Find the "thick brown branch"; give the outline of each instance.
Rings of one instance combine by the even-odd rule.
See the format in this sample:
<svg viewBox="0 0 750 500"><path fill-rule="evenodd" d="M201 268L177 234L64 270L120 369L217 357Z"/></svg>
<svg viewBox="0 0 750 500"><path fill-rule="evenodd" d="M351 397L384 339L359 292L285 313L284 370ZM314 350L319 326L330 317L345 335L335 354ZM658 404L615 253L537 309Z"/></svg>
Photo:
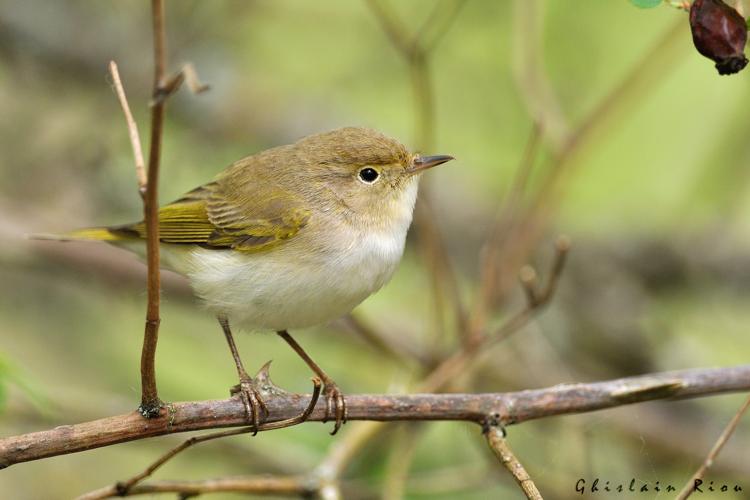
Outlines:
<svg viewBox="0 0 750 500"><path fill-rule="evenodd" d="M659 399L691 398L727 392L750 391L750 364L736 367L686 370L619 379L603 382L560 385L548 388L509 393L467 394L349 395L347 401L349 420L400 421L423 421L446 420L495 423L506 425L549 416L585 412ZM174 403L163 409L159 418L144 421L137 412L74 425L61 426L51 430L0 439L0 467L139 439L181 432L247 425L243 404L237 399L207 401ZM301 413L309 402L309 394L289 394L267 400L270 413L269 422L291 418ZM325 404L321 401L310 416L309 421L322 421L325 417Z"/></svg>

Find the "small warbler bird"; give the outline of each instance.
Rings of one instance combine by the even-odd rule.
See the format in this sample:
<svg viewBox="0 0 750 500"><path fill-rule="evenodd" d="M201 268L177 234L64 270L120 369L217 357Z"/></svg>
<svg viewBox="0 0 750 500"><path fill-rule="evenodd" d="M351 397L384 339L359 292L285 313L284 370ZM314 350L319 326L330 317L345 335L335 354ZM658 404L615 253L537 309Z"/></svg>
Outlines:
<svg viewBox="0 0 750 500"><path fill-rule="evenodd" d="M235 162L214 179L158 210L162 265L187 277L196 293L219 319L237 367L240 380L238 392L255 429L268 413L255 380L244 369L230 330L230 321L246 329L275 331L298 353L323 382L327 406L326 418L335 418L334 434L346 419L345 399L336 384L291 337L287 330L318 325L344 315L389 281L401 259L416 200L419 177L425 170L454 159L450 156L422 156L410 153L402 144L376 131L364 128L347 127L303 138L296 143L263 151ZM103 241L144 254L146 233L144 222L130 224L83 229L52 238Z"/></svg>

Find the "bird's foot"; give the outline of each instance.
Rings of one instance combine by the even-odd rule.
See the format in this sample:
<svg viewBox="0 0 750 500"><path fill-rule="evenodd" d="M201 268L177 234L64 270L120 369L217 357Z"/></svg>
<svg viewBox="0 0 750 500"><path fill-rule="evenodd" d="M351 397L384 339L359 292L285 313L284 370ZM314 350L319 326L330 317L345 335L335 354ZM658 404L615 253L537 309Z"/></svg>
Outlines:
<svg viewBox="0 0 750 500"><path fill-rule="evenodd" d="M347 410L345 397L335 382L329 378L325 378L324 383L323 394L326 400L326 413L323 421L324 423L331 419L335 419L334 430L329 434L335 435L341 427L347 420Z"/></svg>
<svg viewBox="0 0 750 500"><path fill-rule="evenodd" d="M239 384L234 386L230 389L230 395L239 395L244 406L248 422L254 427L253 435L256 435L262 422L268 417L269 413L260 391L260 385L257 380L248 376L249 377L241 377Z"/></svg>

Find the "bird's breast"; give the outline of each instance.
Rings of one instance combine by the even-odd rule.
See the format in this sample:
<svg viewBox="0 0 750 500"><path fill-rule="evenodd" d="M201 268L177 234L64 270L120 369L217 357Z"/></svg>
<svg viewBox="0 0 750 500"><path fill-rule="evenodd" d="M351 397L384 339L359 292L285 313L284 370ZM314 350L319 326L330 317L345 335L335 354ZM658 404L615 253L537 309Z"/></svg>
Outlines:
<svg viewBox="0 0 750 500"><path fill-rule="evenodd" d="M386 283L394 273L403 252L407 226L396 231L369 231L365 229L340 228L334 241L328 234L325 241L291 241L267 252L251 253L194 248L187 260L184 272L189 278L195 291L214 312L225 314L236 323L252 329L272 329L276 330L300 328L321 324L344 315Z"/></svg>
<svg viewBox="0 0 750 500"><path fill-rule="evenodd" d="M372 293L383 286L391 277L394 272L403 253L406 233L374 231L363 230L351 240L349 247L346 251L341 252L339 262L334 266L339 266L349 274L349 278L343 278L351 281L352 288L361 288L361 292Z"/></svg>

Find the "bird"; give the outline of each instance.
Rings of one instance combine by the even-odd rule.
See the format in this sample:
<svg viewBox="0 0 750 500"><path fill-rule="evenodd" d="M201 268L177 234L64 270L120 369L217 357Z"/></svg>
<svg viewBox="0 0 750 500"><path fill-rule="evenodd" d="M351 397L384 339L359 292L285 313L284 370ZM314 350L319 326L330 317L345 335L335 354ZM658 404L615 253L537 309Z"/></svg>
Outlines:
<svg viewBox="0 0 750 500"><path fill-rule="evenodd" d="M454 159L448 155L424 156L412 153L400 142L374 130L361 127L346 127L304 137L296 142L262 151L234 162L213 179L158 209L161 266L185 276L206 308L217 317L231 351L240 382L233 392L241 397L248 419L255 428L269 415L257 380L248 374L239 355L230 324L245 330L275 332L295 350L322 382L326 405L326 419L336 419L332 435L346 422L346 399L336 382L322 370L288 332L323 324L348 313L389 281L401 260L417 197L419 179L426 170ZM66 233L40 236L47 239L103 241L145 255L146 224L142 222L80 229Z"/></svg>

